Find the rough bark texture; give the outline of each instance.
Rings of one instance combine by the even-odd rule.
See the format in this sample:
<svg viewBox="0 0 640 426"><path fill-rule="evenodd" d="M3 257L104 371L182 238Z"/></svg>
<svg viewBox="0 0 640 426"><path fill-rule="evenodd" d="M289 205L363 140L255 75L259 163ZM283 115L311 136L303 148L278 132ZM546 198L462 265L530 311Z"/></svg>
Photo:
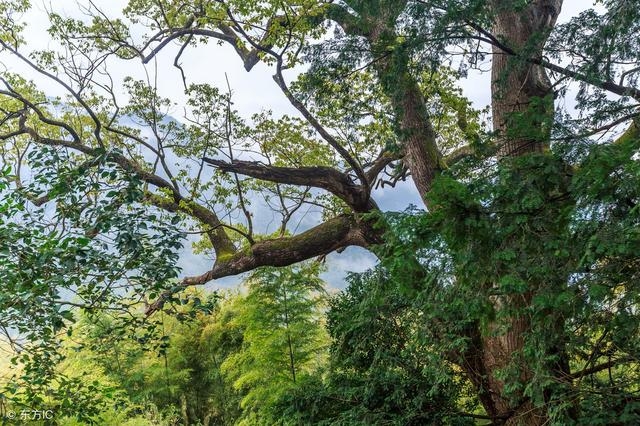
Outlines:
<svg viewBox="0 0 640 426"><path fill-rule="evenodd" d="M505 332L498 331L498 324L491 325L488 337L484 335L483 342L482 361L487 374L487 380L490 391L492 415L505 420L505 425L542 425L548 421L545 412L542 408L534 406L529 399L521 395L512 395L512 399L506 399L505 394L505 384L499 377L500 371L511 366L515 365L518 371L520 383L525 384L531 379L532 375L530 370L522 358L522 353L525 343L525 334L530 331L530 323L527 317L523 315L505 319L508 328ZM524 309L530 302L530 297L518 297L508 296L494 301L495 310L502 309L503 304L510 304L509 308Z"/></svg>
<svg viewBox="0 0 640 426"><path fill-rule="evenodd" d="M184 278L181 282L181 286L186 287L196 285L202 285L214 279L230 276L253 270L262 266L287 266L305 260L324 255L353 245L364 247L380 243L381 231L372 228L369 223L363 221L352 215L341 215L299 234L289 237L259 241L245 248L225 256L218 257L212 269L201 275ZM174 291L170 291L160 296L154 303L147 306L146 313L151 314L162 308L166 300Z"/></svg>
<svg viewBox="0 0 640 426"><path fill-rule="evenodd" d="M425 101L416 81L407 73L404 75L396 75L396 87L388 87L384 84L385 91L393 103L395 110L402 142L403 161L410 171L412 179L420 194L424 197L431 188L432 183L440 167L441 156L436 143L436 135L426 110ZM382 78L390 79L394 72L390 65L385 63L389 61L385 61L379 68Z"/></svg>
<svg viewBox="0 0 640 426"><path fill-rule="evenodd" d="M313 167L279 167L266 165L251 161L236 160L231 163L209 158L203 158L206 163L224 172L233 172L267 181L285 184L322 188L340 198L352 208L354 212L360 213L369 211L377 207L369 195L367 189L360 185L356 185L348 175L330 167L317 166Z"/></svg>
<svg viewBox="0 0 640 426"><path fill-rule="evenodd" d="M427 110L425 100L417 81L409 72L409 60L406 56L401 45L390 47L383 42L392 37L374 34L369 36L373 46L379 45L377 50L384 51L393 50L390 54L379 59L375 65L383 90L390 100L395 112L397 130L401 143L404 164L410 169L412 179L419 193L424 197L431 188L432 183L441 165L441 154L436 143L436 135Z"/></svg>
<svg viewBox="0 0 640 426"><path fill-rule="evenodd" d="M426 106L424 97L416 79L410 72L409 68L410 59L402 42L398 42L395 31L395 23L405 8L406 0L373 5L353 5L357 16L334 4L328 11L328 17L338 23L347 34L367 38L374 60L372 64L377 74L384 92L391 102L394 109L398 136L400 140L403 161L411 173L412 180L419 192L423 197L430 189L441 163L441 154L437 146L436 137Z"/></svg>
<svg viewBox="0 0 640 426"><path fill-rule="evenodd" d="M499 156L516 156L531 152L542 152L548 144L549 127L547 120L552 117L553 103L549 79L544 68L504 52L500 47L494 45L492 64L492 114L494 130L498 132ZM496 16L492 32L493 36L522 57L540 57L549 32L553 28L562 5L562 0L536 0L523 10L513 10L512 0L493 0L491 4ZM530 120L521 120L523 115ZM523 125L523 121L528 121L527 125Z"/></svg>
<svg viewBox="0 0 640 426"><path fill-rule="evenodd" d="M494 45L492 68L492 103L493 125L498 135L498 157L511 157L533 152L542 152L548 147L551 121L553 117L553 99L550 93L551 85L544 68L509 55ZM520 383L524 385L532 378L532 372L523 359L525 337L531 326L525 311L538 284L531 281L529 285L530 291L524 295L496 297L493 301L494 309L500 311L508 307L522 312L504 320L502 324L491 324L487 334L481 338L481 347L474 355L482 366L481 372L487 376L483 384L490 390L482 402L489 415L495 418L497 422L507 425L543 425L549 421L544 407L537 407L525 396L517 393L509 398L505 398L505 383L500 378L500 372L509 366L517 368ZM546 39L556 20L563 0L534 0L523 10L513 10L512 2L507 0L493 0L491 4L496 16L493 29L493 36L504 43L515 52L523 52L524 57L540 57ZM504 327L506 331L497 331Z"/></svg>
<svg viewBox="0 0 640 426"><path fill-rule="evenodd" d="M441 158L423 96L415 78L410 72L410 60L394 33L394 24L398 10L385 9L377 10L375 14L366 10L355 10L356 15L334 7L333 17L348 34L367 38L374 58L373 65L384 91L393 105L404 161L411 173L414 182L422 196L428 192L440 166ZM506 157L544 151L549 141L549 121L553 115L553 100L549 95L550 83L544 68L529 61L519 60L520 56L507 53L495 46L492 73L493 118L494 128L498 133L499 157ZM505 384L500 378L501 370L515 365L520 373L518 380L523 384L531 378L531 372L522 359L525 335L531 329L528 319L523 315L505 319L506 324L491 324L488 331L473 327L468 330L469 346L465 353L452 354L452 359L457 359L478 391L479 399L496 424L515 425L542 425L548 420L544 409L535 407L524 395L505 395ZM490 3L497 17L492 32L496 39L507 43L512 52L525 52L527 57L541 55L544 42L560 11L561 1L543 0L534 1L524 10L515 11L509 8L513 2L506 0L494 0ZM531 300L531 296L521 297L506 296L494 299L494 307L498 312L506 307L524 309Z"/></svg>

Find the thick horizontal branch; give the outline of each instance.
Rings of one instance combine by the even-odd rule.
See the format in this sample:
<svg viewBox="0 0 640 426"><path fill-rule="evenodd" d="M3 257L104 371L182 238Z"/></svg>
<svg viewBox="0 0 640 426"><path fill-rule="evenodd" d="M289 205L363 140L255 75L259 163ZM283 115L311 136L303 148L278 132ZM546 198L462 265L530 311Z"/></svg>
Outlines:
<svg viewBox="0 0 640 426"><path fill-rule="evenodd" d="M205 284L214 279L235 275L264 266L274 266L278 267L287 266L301 261L328 254L336 250L350 246L357 246L366 247L380 242L379 231L374 230L351 215L342 215L325 222L300 234L294 236L268 240L258 242L245 249L225 258L218 258L213 268L202 275L183 278L179 287L184 287ZM147 308L148 315L162 308L167 299L171 296L173 292L166 292Z"/></svg>
<svg viewBox="0 0 640 426"><path fill-rule="evenodd" d="M313 167L301 167L297 168L269 166L256 162L236 160L231 163L209 158L203 158L206 163L224 172L233 172L258 179L277 183L313 187L324 189L342 199L356 212L364 212L376 208L373 202L362 187L354 184L348 175L330 167L317 166Z"/></svg>
<svg viewBox="0 0 640 426"><path fill-rule="evenodd" d="M216 263L213 269L206 274L207 281L252 270L261 266L287 266L301 261L328 254L339 249L354 245L364 247L378 241L375 234L365 231L353 215L342 215L325 222L300 234L289 237L262 241L255 243L246 251L241 251L227 259L222 259Z"/></svg>

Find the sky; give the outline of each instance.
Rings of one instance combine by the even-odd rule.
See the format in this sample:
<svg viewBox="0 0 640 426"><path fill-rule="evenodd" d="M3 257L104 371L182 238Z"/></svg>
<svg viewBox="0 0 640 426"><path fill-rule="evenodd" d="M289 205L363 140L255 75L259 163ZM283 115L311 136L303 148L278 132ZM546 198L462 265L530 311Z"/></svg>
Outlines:
<svg viewBox="0 0 640 426"><path fill-rule="evenodd" d="M209 83L224 89L227 78L233 92L234 107L245 117L268 109L280 114L298 115L272 79L273 69L261 63L257 64L250 72L246 72L232 46L211 42L204 46L185 50L181 61L190 83ZM116 82L120 82L128 75L143 79L149 77L157 80L160 94L180 104L185 101L180 73L172 64L178 48L174 45L164 50L145 66L139 62L130 62L113 61L108 64L110 72ZM63 15L79 17L79 10L75 0L57 0L51 3L44 3L33 0L33 10L24 18L31 23L26 32L30 47L40 50L56 47L46 32L48 20L44 11L51 4ZM328 256L323 277L331 287L344 288L344 276L349 271L360 272L375 265L376 258L364 249L354 247ZM412 184L404 183L392 189L388 187L375 192L374 197L383 210L403 210L411 204L422 206L419 196ZM490 103L490 73L482 73L472 70L466 79L459 81L465 95L479 110ZM185 250L179 261L185 275L201 274L211 267L211 260L192 254L190 250ZM559 21L563 22L592 5L592 1L578 0L565 0ZM6 55L0 55L0 60L9 71L17 72L37 81L43 81L14 60L7 60ZM109 16L117 16L120 9L127 3L123 0L94 0ZM221 288L237 285L240 277L228 277L209 284L208 288ZM46 82L40 86L48 95L59 95L63 93L60 87ZM183 111L177 106L170 114L178 119ZM294 70L286 77L293 79L298 71Z"/></svg>

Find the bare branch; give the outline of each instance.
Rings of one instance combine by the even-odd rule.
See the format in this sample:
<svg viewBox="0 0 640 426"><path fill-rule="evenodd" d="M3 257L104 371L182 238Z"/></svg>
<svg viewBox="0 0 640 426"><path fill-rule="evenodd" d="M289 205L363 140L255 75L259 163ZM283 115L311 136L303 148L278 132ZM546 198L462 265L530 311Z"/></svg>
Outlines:
<svg viewBox="0 0 640 426"><path fill-rule="evenodd" d="M224 172L233 172L259 179L277 183L304 186L309 186L324 189L335 195L347 203L356 212L366 212L376 207L362 186L355 185L347 175L329 167L316 166L312 167L297 167L299 168L270 166L254 162L237 160L230 163L223 161L204 157L205 162Z"/></svg>
<svg viewBox="0 0 640 426"><path fill-rule="evenodd" d="M61 86L71 94L76 101L83 107L93 122L94 124L94 135L97 142L101 145L103 145L101 134L101 130L102 124L91 107L87 103L78 92L74 90L71 86L55 75L38 66L15 49L0 39L0 45L6 49L19 59L37 72L47 77Z"/></svg>
<svg viewBox="0 0 640 426"><path fill-rule="evenodd" d="M581 378L592 375L601 371L603 371L619 365L632 362L637 362L638 360L632 357L621 357L623 358L613 359L604 363L596 365L592 367L570 374L568 378L572 380L580 379Z"/></svg>
<svg viewBox="0 0 640 426"><path fill-rule="evenodd" d="M150 53L142 57L142 62L146 64L152 59L165 47L171 42L182 37L187 37L200 36L214 38L231 44L243 62L246 71L250 71L260 60L259 54L260 50L255 48L250 50L245 47L243 41L234 30L227 24L220 22L218 26L219 31L200 28L191 28L167 29L160 31L150 39L148 43L140 50L144 50L152 41L160 41L158 45L153 48ZM263 37L260 43L270 49L272 46L264 43L269 31L270 27L281 18L276 16L269 21ZM188 42L182 44L182 51ZM166 38L161 38L167 34Z"/></svg>

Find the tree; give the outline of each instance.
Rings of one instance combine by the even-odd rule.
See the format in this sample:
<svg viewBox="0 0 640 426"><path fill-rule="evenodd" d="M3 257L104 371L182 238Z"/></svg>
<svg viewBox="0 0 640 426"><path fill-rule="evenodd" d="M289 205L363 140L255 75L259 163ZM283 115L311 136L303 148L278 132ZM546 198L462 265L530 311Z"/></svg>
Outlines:
<svg viewBox="0 0 640 426"><path fill-rule="evenodd" d="M620 336L637 336L638 218L638 110L637 63L638 5L636 1L601 1L602 11L587 10L565 24L555 25L563 1L475 0L386 0L327 2L300 0L283 2L131 0L121 17L111 17L90 2L82 7L89 19L72 19L50 12L51 34L63 50L28 53L28 40L15 14L28 7L24 1L4 2L0 40L6 58L24 63L68 92L65 101L48 98L29 82L4 72L2 94L4 162L13 166L11 189L36 205L52 205L80 244L90 245L107 232L120 232L130 220L102 225L100 210L107 204L110 218L132 207L146 213L159 236L173 217L205 235L215 261L202 275L181 278L174 289L171 267L163 266L148 312L158 311L177 289L266 266L285 266L355 244L376 251L394 279L442 310L445 320L428 316L434 341L472 384L488 418L503 424L568 423L588 419L594 395L608 395L597 401L617 416L633 421L637 415L637 396L628 376L617 376L616 367L637 370L638 348ZM205 84L189 84L180 57L210 40L230 44L249 72L261 61L271 66L276 84L301 117L254 116L249 124L232 107L231 94ZM189 99L185 126L166 118L170 103L151 82L126 80L129 101L121 108L117 90L103 72L115 59L147 63L166 52L177 41L174 64L180 69ZM479 64L487 53L492 55L492 132L482 131L477 115L452 87L444 64L457 63L460 74ZM372 192L378 184L394 183L409 176L425 201L426 212L407 214L403 221L379 211ZM282 223L275 235L259 235L252 195L259 194L282 215ZM307 205L321 206L325 221L293 235L292 219ZM136 230L117 240L129 242L134 261L143 266L150 251L132 249L149 234ZM47 159L51 173L41 172L36 161L35 178L26 183L25 155ZM560 108L576 84L577 116ZM155 264L171 265L174 242L158 237L169 246ZM174 156L194 164L192 170L171 168ZM293 84L288 74L303 62L309 66ZM150 131L150 137L123 122L128 116ZM137 196L115 196L135 182ZM610 386L604 392L599 373L610 372ZM79 187L68 184L80 176L94 183ZM4 304L16 310L14 295Z"/></svg>
<svg viewBox="0 0 640 426"><path fill-rule="evenodd" d="M92 420L98 423L112 420L115 412L121 413L113 423L122 424L125 420L152 416L146 424L155 424L163 420L168 424L210 424L231 425L239 416L240 395L232 388L232 381L225 378L221 370L221 364L227 356L238 351L242 343L242 329L229 323L231 296L227 298L213 298L203 302L195 312L191 303L180 307L181 316L160 315L157 319L157 334L149 336L138 335L138 339L131 339L119 322L103 314L83 316L71 337L63 343L66 360L60 367L66 374L81 378L88 375L101 382L109 392L104 392L105 406ZM194 297L193 301L200 301L201 292L191 292Z"/></svg>
<svg viewBox="0 0 640 426"><path fill-rule="evenodd" d="M287 393L296 388L300 380L315 372L323 363L326 338L320 319L321 315L323 284L318 277L318 264L303 264L297 267L259 269L248 279L248 294L233 301L238 316L231 321L243 331L243 347L227 357L220 366L234 382L234 386L244 395L241 404L243 409L242 424L276 424L281 415L273 406Z"/></svg>
<svg viewBox="0 0 640 426"><path fill-rule="evenodd" d="M456 381L457 375L442 353L435 351L430 339L426 338L424 316L429 314L420 310L420 305L413 302L410 294L397 285L380 267L362 274L348 276L349 288L333 297L327 315L331 342L329 362L325 370L311 377L304 383L281 398L278 406L284 419L292 419L293 424L329 425L333 424L356 425L385 424L411 425L432 424L471 424L471 414L462 412L463 406L477 407L477 401L471 399L461 402L466 395L463 381Z"/></svg>

